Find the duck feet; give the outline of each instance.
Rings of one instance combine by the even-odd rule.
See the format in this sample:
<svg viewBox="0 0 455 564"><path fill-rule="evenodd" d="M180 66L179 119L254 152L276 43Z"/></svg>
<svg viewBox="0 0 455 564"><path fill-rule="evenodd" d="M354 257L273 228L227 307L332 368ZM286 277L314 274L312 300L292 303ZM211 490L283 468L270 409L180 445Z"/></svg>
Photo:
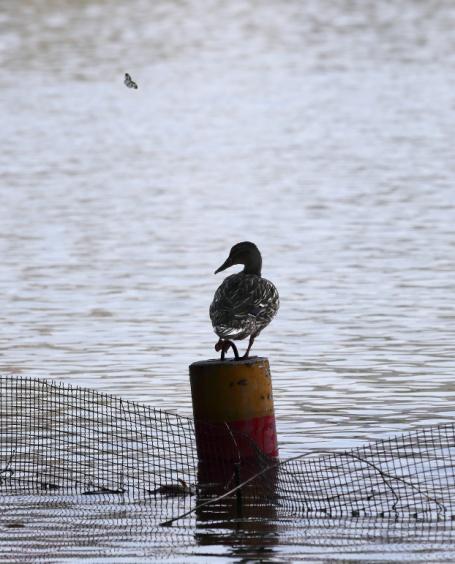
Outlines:
<svg viewBox="0 0 455 564"><path fill-rule="evenodd" d="M225 360L225 355L229 349L230 348L232 348L235 356L235 360L239 360L240 359L237 347L236 346L232 341L220 339L215 345L215 349L217 352L221 351L221 360Z"/></svg>

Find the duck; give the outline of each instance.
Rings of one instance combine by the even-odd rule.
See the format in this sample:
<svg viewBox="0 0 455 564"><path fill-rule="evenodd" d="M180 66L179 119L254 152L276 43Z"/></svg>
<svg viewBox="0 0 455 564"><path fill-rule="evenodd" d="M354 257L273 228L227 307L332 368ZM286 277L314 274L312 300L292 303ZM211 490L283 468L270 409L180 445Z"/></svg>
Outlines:
<svg viewBox="0 0 455 564"><path fill-rule="evenodd" d="M231 248L228 258L215 272L216 274L235 265L244 265L243 270L227 277L216 290L209 312L213 328L219 339L215 346L217 352L221 351L221 360L225 359L226 352L232 347L236 361L240 359L237 348L233 341L249 338L248 348L242 358L248 358L250 351L257 336L271 321L277 313L280 304L278 291L272 282L262 277L262 256L257 246L253 242L245 241L236 244Z"/></svg>

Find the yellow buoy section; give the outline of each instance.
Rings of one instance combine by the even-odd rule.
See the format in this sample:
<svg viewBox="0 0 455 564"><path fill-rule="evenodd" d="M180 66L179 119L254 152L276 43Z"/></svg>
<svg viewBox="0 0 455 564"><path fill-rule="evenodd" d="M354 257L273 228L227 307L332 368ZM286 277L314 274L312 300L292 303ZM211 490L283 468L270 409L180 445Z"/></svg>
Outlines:
<svg viewBox="0 0 455 564"><path fill-rule="evenodd" d="M190 377L193 401L193 410L195 419L217 422L242 420L269 415L273 415L274 411L271 378L268 360L264 358L253 358L239 361L223 360L225 361L212 360L193 363L190 367Z"/></svg>
<svg viewBox="0 0 455 564"><path fill-rule="evenodd" d="M231 430L247 436L264 452L270 456L278 456L271 375L268 359L259 357L237 360L211 360L196 362L190 365L190 377L194 417L196 421L214 424L228 423ZM209 439L205 429L204 444ZM199 447L202 439L197 437Z"/></svg>

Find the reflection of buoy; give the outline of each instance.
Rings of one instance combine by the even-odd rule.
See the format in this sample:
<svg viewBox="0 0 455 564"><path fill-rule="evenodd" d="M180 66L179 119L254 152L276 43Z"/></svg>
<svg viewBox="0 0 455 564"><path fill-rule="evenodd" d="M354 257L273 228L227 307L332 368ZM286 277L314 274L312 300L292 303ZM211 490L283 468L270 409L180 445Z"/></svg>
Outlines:
<svg viewBox="0 0 455 564"><path fill-rule="evenodd" d="M245 459L257 456L259 450L271 457L278 457L278 451L271 379L269 364L267 358L253 357L236 361L228 360L212 360L196 362L190 366L190 377L194 416L196 423L196 438L199 461L208 461L215 458L236 462L238 458Z"/></svg>

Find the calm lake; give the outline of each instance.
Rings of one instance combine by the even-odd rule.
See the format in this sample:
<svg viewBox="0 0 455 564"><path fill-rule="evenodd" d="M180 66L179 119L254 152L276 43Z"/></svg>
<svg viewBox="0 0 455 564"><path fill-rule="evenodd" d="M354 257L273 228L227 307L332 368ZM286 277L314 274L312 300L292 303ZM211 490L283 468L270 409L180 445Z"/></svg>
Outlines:
<svg viewBox="0 0 455 564"><path fill-rule="evenodd" d="M227 273L213 274L235 242L253 240L263 253L263 275L275 283L282 299L278 316L256 341L252 353L270 358L281 455L286 458L312 449L349 447L418 427L454 420L455 410L455 147L455 4L449 0L387 2L345 0L273 1L79 1L31 0L0 5L1 116L0 187L0 372L52 379L100 390L185 415L191 415L188 364L217 355L208 310L214 291ZM124 87L125 71L139 84L137 90Z"/></svg>

